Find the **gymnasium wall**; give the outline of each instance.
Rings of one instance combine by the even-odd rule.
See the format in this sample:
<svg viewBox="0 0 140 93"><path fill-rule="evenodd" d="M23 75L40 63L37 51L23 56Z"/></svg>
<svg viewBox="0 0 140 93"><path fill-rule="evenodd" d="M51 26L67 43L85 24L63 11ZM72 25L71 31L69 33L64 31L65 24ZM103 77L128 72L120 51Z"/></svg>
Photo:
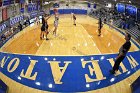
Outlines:
<svg viewBox="0 0 140 93"><path fill-rule="evenodd" d="M13 17L20 14L20 6L17 4L13 5L11 5L7 6L7 12L8 18Z"/></svg>
<svg viewBox="0 0 140 93"><path fill-rule="evenodd" d="M8 6L7 8L7 12L8 18L12 17L13 15L13 7L12 6Z"/></svg>
<svg viewBox="0 0 140 93"><path fill-rule="evenodd" d="M45 13L46 14L50 14L50 5L44 5L42 8L42 9Z"/></svg>
<svg viewBox="0 0 140 93"><path fill-rule="evenodd" d="M95 9L94 6L95 4L91 3L90 2L90 7L88 7L88 3L82 3L84 4L78 3L73 4L75 3L70 3L67 7L65 2L64 4L58 3L59 5L60 6L56 9L60 10L58 12L61 14L69 14L73 12L73 13L78 14L88 14L92 11L93 11L97 10L101 8L102 7L97 4L96 3L96 7ZM51 9L50 14L53 14L53 11L54 7L51 7L50 9L50 11Z"/></svg>
<svg viewBox="0 0 140 93"><path fill-rule="evenodd" d="M59 14L69 14L73 13L78 14L87 14L87 8L88 10L87 4L69 4L69 6L66 6L66 4L59 4L59 5L58 9L57 7ZM53 12L54 7L51 7L50 10L50 14L54 14L54 10Z"/></svg>

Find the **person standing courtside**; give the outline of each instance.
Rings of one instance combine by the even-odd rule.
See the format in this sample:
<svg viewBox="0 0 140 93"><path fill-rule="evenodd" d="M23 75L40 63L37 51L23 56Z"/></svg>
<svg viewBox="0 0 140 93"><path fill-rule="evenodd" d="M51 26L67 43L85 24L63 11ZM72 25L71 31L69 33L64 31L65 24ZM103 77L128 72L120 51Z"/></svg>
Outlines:
<svg viewBox="0 0 140 93"><path fill-rule="evenodd" d="M122 62L125 57L131 46L131 41L130 43L131 35L127 33L125 36L125 38L126 42L123 44L119 50L119 53L115 61L115 63L112 70L110 70L111 75L112 74L116 74L114 73L119 70L119 66L121 62Z"/></svg>

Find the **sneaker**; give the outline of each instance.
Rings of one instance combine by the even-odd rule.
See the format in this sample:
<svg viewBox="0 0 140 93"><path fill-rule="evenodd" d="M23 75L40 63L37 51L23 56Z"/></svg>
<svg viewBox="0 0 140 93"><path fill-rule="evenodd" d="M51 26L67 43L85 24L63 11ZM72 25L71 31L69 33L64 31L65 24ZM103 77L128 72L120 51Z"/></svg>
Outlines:
<svg viewBox="0 0 140 93"><path fill-rule="evenodd" d="M54 33L54 37L57 37L56 33L55 35Z"/></svg>
<svg viewBox="0 0 140 93"><path fill-rule="evenodd" d="M111 70L108 71L112 74L115 74L115 71Z"/></svg>
<svg viewBox="0 0 140 93"><path fill-rule="evenodd" d="M101 36L101 34L98 34L98 36Z"/></svg>
<svg viewBox="0 0 140 93"><path fill-rule="evenodd" d="M40 40L42 40L42 37L40 37Z"/></svg>
<svg viewBox="0 0 140 93"><path fill-rule="evenodd" d="M46 40L49 40L47 37Z"/></svg>

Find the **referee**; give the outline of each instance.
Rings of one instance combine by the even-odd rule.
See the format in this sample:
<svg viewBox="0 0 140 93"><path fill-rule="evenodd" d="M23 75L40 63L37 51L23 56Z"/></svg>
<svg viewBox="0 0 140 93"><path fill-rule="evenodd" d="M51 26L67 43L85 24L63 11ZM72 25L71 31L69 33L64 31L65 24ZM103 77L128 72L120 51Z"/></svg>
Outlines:
<svg viewBox="0 0 140 93"><path fill-rule="evenodd" d="M127 33L125 36L125 39L127 41L123 44L119 50L119 53L117 57L116 56L116 60L112 70L110 70L111 75L112 74L116 74L114 73L119 70L119 66L120 64L124 59L131 46L131 41L130 43L131 35Z"/></svg>

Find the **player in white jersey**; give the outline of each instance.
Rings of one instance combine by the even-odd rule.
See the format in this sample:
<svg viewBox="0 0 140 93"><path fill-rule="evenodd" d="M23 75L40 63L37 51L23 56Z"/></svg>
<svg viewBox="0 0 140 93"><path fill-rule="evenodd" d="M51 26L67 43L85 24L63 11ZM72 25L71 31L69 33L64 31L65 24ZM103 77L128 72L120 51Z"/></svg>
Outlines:
<svg viewBox="0 0 140 93"><path fill-rule="evenodd" d="M54 28L53 35L57 36L56 35L56 33L58 26L58 19L54 21Z"/></svg>

